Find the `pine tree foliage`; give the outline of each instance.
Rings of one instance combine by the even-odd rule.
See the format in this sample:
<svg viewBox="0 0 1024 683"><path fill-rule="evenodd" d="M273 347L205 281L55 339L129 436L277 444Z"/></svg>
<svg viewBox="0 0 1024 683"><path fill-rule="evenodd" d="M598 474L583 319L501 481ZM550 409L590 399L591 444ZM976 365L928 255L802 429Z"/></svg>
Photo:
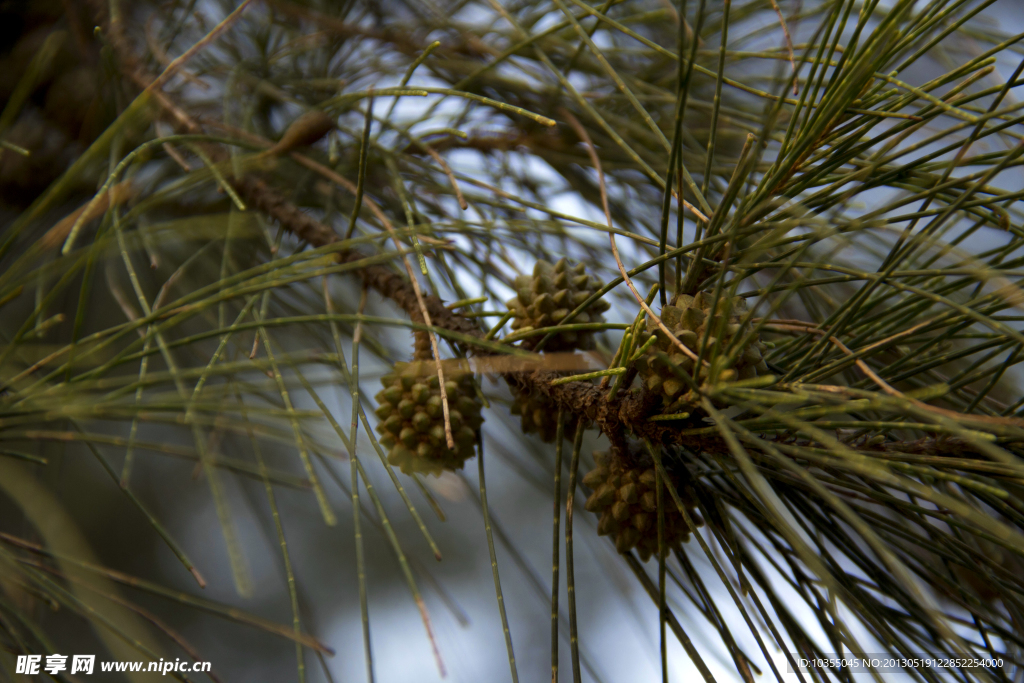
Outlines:
<svg viewBox="0 0 1024 683"><path fill-rule="evenodd" d="M12 680L15 654L58 652L54 639L91 626L111 659L158 659L171 649L202 657L158 616L165 603L255 627L296 644L296 680L320 677L332 644L309 632L300 602L302 557L290 551L278 499L284 489L306 492L310 525L350 519L355 534L344 560L356 566L368 679L382 655L368 641L374 605L363 536L383 532L433 640L411 544L425 541L440 558L430 476L464 467L477 472L484 524L477 541L488 548L513 681L519 674L487 498L503 481L484 477L489 429L512 424L554 497L551 679L598 679L577 614L580 537L611 536L618 559L657 607L663 667L674 639L705 681L715 680L708 657L725 657L736 680L782 679L796 659L855 652L958 657L963 665L907 668L916 680L1015 680L1024 665L1024 221L1018 175L1024 147L1022 35L1005 35L993 18L1014 8L1013 0L600 0L289 0L138 3L70 0L4 4L0 131L0 492L0 671ZM183 520L163 518L135 485L141 473L168 457L193 462L240 596L252 595L251 563L281 562L293 621L281 624L201 595L205 580L181 541ZM82 489L82 496L119 496L195 584L184 592L101 562L56 493L64 457L85 458L117 488ZM258 481L279 557L258 558L239 535L234 481ZM825 667L800 672L800 681L853 681L851 669ZM82 617L72 625L44 618L50 609ZM558 663L559 642L570 636L570 661ZM415 520L411 533L400 533L396 518Z"/></svg>

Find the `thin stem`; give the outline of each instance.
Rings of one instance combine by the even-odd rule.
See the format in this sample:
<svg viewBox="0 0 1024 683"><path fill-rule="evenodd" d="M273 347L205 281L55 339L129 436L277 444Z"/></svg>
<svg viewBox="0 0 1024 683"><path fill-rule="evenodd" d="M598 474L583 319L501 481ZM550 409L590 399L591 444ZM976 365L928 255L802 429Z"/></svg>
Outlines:
<svg viewBox="0 0 1024 683"><path fill-rule="evenodd" d="M557 683L558 679L559 619L559 589L560 545L561 479L563 452L564 422L565 417L563 408L559 408L557 418L557 424L555 441L556 447L554 473L552 563L551 600L551 679L552 683Z"/></svg>
<svg viewBox="0 0 1024 683"><path fill-rule="evenodd" d="M668 683L666 628L666 587L665 582L666 570L665 520L664 515L665 511L663 497L663 485L660 470L655 469L656 480L655 485L656 494L657 522L659 597L658 603L659 613L659 630L662 679L663 683Z"/></svg>
<svg viewBox="0 0 1024 683"><path fill-rule="evenodd" d="M370 131L373 119L372 114L374 100L372 89L367 104L364 122L363 134L360 146L356 190L352 213L349 220L349 226L345 236L346 241L352 237L360 212L363 201L365 179L366 175Z"/></svg>
<svg viewBox="0 0 1024 683"><path fill-rule="evenodd" d="M518 683L518 675L510 630L507 617L501 586L489 511L486 495L484 452L482 441L478 433L478 462L479 490L483 517L498 607L501 619L512 679L513 683Z"/></svg>
<svg viewBox="0 0 1024 683"><path fill-rule="evenodd" d="M584 423L582 419L577 424L570 467L570 476L567 495L566 510L565 538L566 546L566 571L570 629L570 646L574 683L581 683L581 674L579 658L578 629L577 623L573 549L573 512L580 454L584 429Z"/></svg>

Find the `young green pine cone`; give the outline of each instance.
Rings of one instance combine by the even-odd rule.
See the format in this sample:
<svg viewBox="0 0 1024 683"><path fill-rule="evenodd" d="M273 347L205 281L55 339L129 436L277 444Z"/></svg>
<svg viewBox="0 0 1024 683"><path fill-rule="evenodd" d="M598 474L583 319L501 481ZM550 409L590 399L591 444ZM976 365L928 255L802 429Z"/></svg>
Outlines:
<svg viewBox="0 0 1024 683"><path fill-rule="evenodd" d="M694 296L680 294L662 309L660 317L665 326L696 356L709 324L711 328L703 357L705 361L711 361L718 380L747 379L769 372L762 355L766 348L757 337L749 341L729 367L723 367L725 350L735 336L741 333L739 324L746 311L744 301L739 297L719 299L716 314L711 313L713 294L702 292ZM649 390L662 394L666 413L682 412L692 406L695 399L690 393L686 381L679 376L680 371L692 377L695 361L676 346L653 321L648 320L648 330L639 341L642 346L653 336L658 338L636 362L639 375ZM710 369L706 362L703 362L695 382L699 386L707 381Z"/></svg>
<svg viewBox="0 0 1024 683"><path fill-rule="evenodd" d="M597 533L612 537L619 553L626 553L636 547L642 561L647 561L658 549L656 476L654 466L650 458L636 455L623 455L619 450L595 453L596 468L584 476L583 483L593 491L585 503L585 509L600 516ZM689 539L688 528L666 486L663 490L665 549L677 548ZM677 491L688 507L694 507L676 482ZM702 527L703 521L695 511L689 514L696 525Z"/></svg>
<svg viewBox="0 0 1024 683"><path fill-rule="evenodd" d="M585 266L581 263L570 269L565 258L553 265L545 261L537 261L532 276L518 276L515 281L517 296L509 300L506 305L513 314L512 329L518 331L547 327L557 324L595 292L604 285L597 279L586 274ZM593 332L563 331L552 337L543 349L547 351L560 351L593 348ZM571 321L575 323L603 322L602 313L609 309L609 303L598 299ZM541 336L527 338L523 342L524 346L531 347L540 341Z"/></svg>
<svg viewBox="0 0 1024 683"><path fill-rule="evenodd" d="M549 443L554 442L557 434L558 407L546 397L538 393L519 393L514 391L514 399L511 409L512 415L521 415L521 428L524 433L538 433L542 441ZM563 429L565 439L573 439L575 435L576 421L572 416L566 416Z"/></svg>
<svg viewBox="0 0 1024 683"><path fill-rule="evenodd" d="M471 373L446 373L445 384L449 406L449 417L456 449L451 451L447 446L442 402L438 379L432 362L397 363L393 372L380 378L384 389L375 397L379 404L375 412L380 419L377 429L381 434L380 443L389 450L388 461L406 474L421 473L438 475L444 470L461 469L467 459L473 457L477 431L482 423L481 404L477 398Z"/></svg>

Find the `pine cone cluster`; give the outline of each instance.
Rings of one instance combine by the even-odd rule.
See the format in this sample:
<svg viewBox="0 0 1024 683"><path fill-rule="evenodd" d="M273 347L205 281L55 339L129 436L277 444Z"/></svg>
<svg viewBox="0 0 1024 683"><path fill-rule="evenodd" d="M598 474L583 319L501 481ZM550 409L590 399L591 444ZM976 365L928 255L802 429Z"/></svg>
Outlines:
<svg viewBox="0 0 1024 683"><path fill-rule="evenodd" d="M680 294L661 310L661 321L696 356L709 324L711 328L703 358L710 361L713 349L724 350L740 331L740 322L746 310L744 301L738 297L719 299L716 312L712 314L712 294L700 291L696 296ZM649 390L662 395L666 413L681 412L691 407L695 399L687 389L686 381L678 376L679 371L692 376L695 361L676 346L653 321L648 320L648 330L639 341L643 345L653 336L658 338L636 362L639 375ZM715 360L714 373L719 380L748 379L769 372L762 355L766 348L759 338L754 338L742 350L729 368L720 366L724 359L720 354ZM698 386L708 380L709 368L703 361L695 382Z"/></svg>
<svg viewBox="0 0 1024 683"><path fill-rule="evenodd" d="M587 274L583 262L570 269L565 258L554 264L542 260L537 262L532 276L518 276L515 281L517 296L509 300L506 305L513 314L512 329L517 332L556 325L573 310L604 285L599 280ZM584 350L593 348L593 332L566 330L552 337L544 347L546 351ZM599 299L573 319L572 323L604 322L602 313L608 310L610 304ZM523 345L528 348L539 342L540 337L524 339Z"/></svg>
<svg viewBox="0 0 1024 683"><path fill-rule="evenodd" d="M439 475L442 471L461 469L466 461L474 455L478 429L482 423L481 404L477 397L471 373L446 374L445 385L449 406L449 417L456 449L450 450L446 443L443 409L439 382L432 362L397 363L393 372L380 378L384 389L375 397L379 404L375 412L380 419L377 429L381 434L380 443L389 450L388 461L406 474L420 473Z"/></svg>
<svg viewBox="0 0 1024 683"><path fill-rule="evenodd" d="M513 313L512 328L515 332L556 325L573 310L603 286L600 281L587 274L583 262L571 268L564 258L554 264L544 261L537 261L532 276L518 276L515 281L517 296L507 302L508 309ZM553 442L557 434L557 406L543 395L522 393L513 389L514 401L511 410L512 414L521 416L521 426L524 433L537 433L544 442ZM553 352L593 349L593 332L566 330L554 335L542 350ZM600 299L592 303L587 310L574 318L573 323L603 322L602 313L608 310L610 304ZM569 418L564 427L566 438L572 438L575 432L575 421ZM541 340L539 336L522 340L522 345L530 349Z"/></svg>
<svg viewBox="0 0 1024 683"><path fill-rule="evenodd" d="M656 478L653 462L636 454L625 455L619 450L595 453L596 467L584 477L583 483L593 491L585 503L585 509L599 515L598 533L612 538L619 553L626 553L636 547L642 561L646 561L658 551ZM689 531L684 519L667 489L663 490L665 549L677 548L689 539ZM703 521L695 511L689 514L696 525L703 526ZM689 507L694 507L677 484L676 490Z"/></svg>
<svg viewBox="0 0 1024 683"><path fill-rule="evenodd" d="M537 433L542 441L549 443L554 442L557 435L558 407L549 399L540 393L526 393L513 391L514 399L511 409L511 414L520 416L521 429L525 433ZM573 440L575 433L576 421L571 415L567 415L563 426L564 438Z"/></svg>

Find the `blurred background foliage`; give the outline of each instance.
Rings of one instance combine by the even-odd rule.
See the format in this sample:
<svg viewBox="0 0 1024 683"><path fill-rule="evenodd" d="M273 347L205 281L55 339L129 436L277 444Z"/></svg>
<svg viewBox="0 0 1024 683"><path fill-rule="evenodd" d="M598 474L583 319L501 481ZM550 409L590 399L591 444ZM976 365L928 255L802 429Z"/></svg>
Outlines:
<svg viewBox="0 0 1024 683"><path fill-rule="evenodd" d="M853 680L850 669L792 670L794 658L849 652L997 658L1002 664L876 672L875 679L1024 681L1024 440L1021 181L1023 52L1012 0L550 0L303 0L134 2L0 1L0 679L14 681L17 654L98 654L101 660L213 660L212 680L658 680ZM483 406L476 458L439 476L401 472L378 441L381 379L415 352L432 374L438 355L449 378L472 369L471 404ZM534 264L565 259L582 274L570 313L528 308L561 271ZM606 538L615 501L641 506L630 481L655 500Z"/></svg>

